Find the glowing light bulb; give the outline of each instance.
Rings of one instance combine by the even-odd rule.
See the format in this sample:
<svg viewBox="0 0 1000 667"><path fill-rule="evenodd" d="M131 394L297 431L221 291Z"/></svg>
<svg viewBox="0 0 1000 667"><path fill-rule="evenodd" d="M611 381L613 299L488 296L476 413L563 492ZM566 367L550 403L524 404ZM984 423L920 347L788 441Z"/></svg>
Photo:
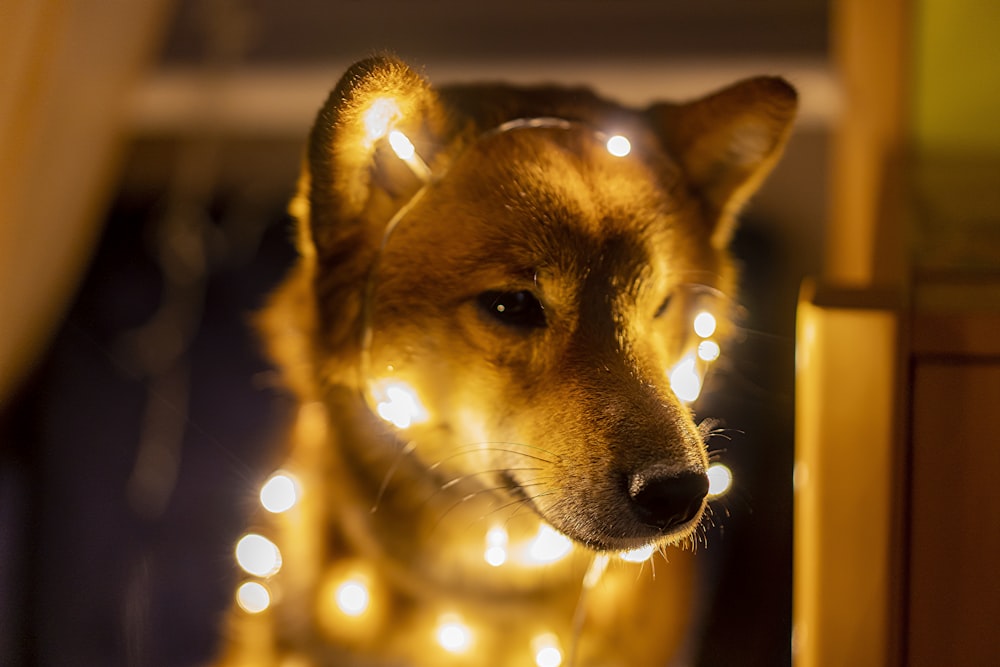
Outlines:
<svg viewBox="0 0 1000 667"><path fill-rule="evenodd" d="M267 609L270 605L271 600L269 591L265 586L257 582L246 582L239 586L236 592L236 599L238 606L246 612L252 614L256 614L262 612Z"/></svg>
<svg viewBox="0 0 1000 667"><path fill-rule="evenodd" d="M395 153L410 169L416 177L425 183L429 181L431 177L431 172L428 166L417 153L414 146L407 136L398 130L394 130L389 133L389 143Z"/></svg>
<svg viewBox="0 0 1000 667"><path fill-rule="evenodd" d="M556 562L569 554L573 545L571 540L557 531L548 524L541 523L538 533L529 546L527 554L529 562L542 564Z"/></svg>
<svg viewBox="0 0 1000 667"><path fill-rule="evenodd" d="M671 388L679 399L683 402L691 402L697 399L702 387L702 381L696 367L696 360L694 354L688 354L673 368L669 377Z"/></svg>
<svg viewBox="0 0 1000 667"><path fill-rule="evenodd" d="M298 500L299 494L299 486L294 477L283 471L276 471L263 486L260 493L260 502L267 511L274 513L282 513L292 508Z"/></svg>
<svg viewBox="0 0 1000 667"><path fill-rule="evenodd" d="M720 345L712 340L703 340L698 344L697 353L699 358L707 362L711 362L717 360L721 353Z"/></svg>
<svg viewBox="0 0 1000 667"><path fill-rule="evenodd" d="M282 563L280 552L275 544L263 536L251 533L242 537L237 544L235 551L236 559L241 568L248 573L256 576L265 577L271 576L279 571Z"/></svg>
<svg viewBox="0 0 1000 667"><path fill-rule="evenodd" d="M412 159L416 153L415 148L411 141L400 131L396 130L389 133L389 142L393 150L399 158L405 161Z"/></svg>
<svg viewBox="0 0 1000 667"><path fill-rule="evenodd" d="M385 582L378 576L369 560L358 558L334 559L321 575L315 588L313 613L317 626L328 639L338 641L369 641L382 631L388 612L391 608Z"/></svg>
<svg viewBox="0 0 1000 667"><path fill-rule="evenodd" d="M384 388L384 400L377 403L376 409L380 417L400 428L406 429L412 424L426 420L427 416L426 412L418 400L415 392L405 384L395 381Z"/></svg>
<svg viewBox="0 0 1000 667"><path fill-rule="evenodd" d="M639 563L647 561L651 557L655 550L655 545L649 544L638 548L623 552L618 555L620 559L628 562Z"/></svg>
<svg viewBox="0 0 1000 667"><path fill-rule="evenodd" d="M370 601L370 594L365 582L359 579L348 579L339 585L335 591L335 600L338 608L345 614L353 617L360 616L368 609Z"/></svg>
<svg viewBox="0 0 1000 667"><path fill-rule="evenodd" d="M399 107L393 99L383 97L375 100L363 116L363 123L365 130L365 138L369 145L386 135L390 127L398 118L401 114Z"/></svg>
<svg viewBox="0 0 1000 667"><path fill-rule="evenodd" d="M440 646L451 653L463 653L469 649L472 643L472 635L471 630L457 615L447 615L442 617L436 631L436 639Z"/></svg>
<svg viewBox="0 0 1000 667"><path fill-rule="evenodd" d="M606 144L606 148L610 154L616 157L626 157L631 151L631 146L630 142L625 136L619 135L614 135L609 138Z"/></svg>
<svg viewBox="0 0 1000 667"><path fill-rule="evenodd" d="M707 471L707 475L709 479L709 490L708 495L711 497L717 497L723 495L730 489L733 479L731 470L726 466L720 463L710 465Z"/></svg>
<svg viewBox="0 0 1000 667"><path fill-rule="evenodd" d="M488 531L486 537L486 549L484 553L484 560L490 565L494 567L498 567L504 564L507 559L507 551L508 535L506 530L501 526L495 526Z"/></svg>
<svg viewBox="0 0 1000 667"><path fill-rule="evenodd" d="M708 338L714 334L717 328L717 322L715 316L705 310L696 315L693 322L694 329L697 335L703 338Z"/></svg>
<svg viewBox="0 0 1000 667"><path fill-rule="evenodd" d="M562 664L563 658L562 652L560 649L558 638L552 633L546 633L534 637L532 641L532 649L534 653L536 667L558 667Z"/></svg>

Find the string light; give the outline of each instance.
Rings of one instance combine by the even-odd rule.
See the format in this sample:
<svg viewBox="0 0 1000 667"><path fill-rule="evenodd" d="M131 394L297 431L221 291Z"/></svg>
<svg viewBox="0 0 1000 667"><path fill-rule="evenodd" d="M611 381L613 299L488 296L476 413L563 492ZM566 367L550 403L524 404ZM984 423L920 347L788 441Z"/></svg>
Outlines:
<svg viewBox="0 0 1000 667"><path fill-rule="evenodd" d="M573 544L570 538L558 532L552 527L546 523L541 523L538 533L529 546L526 555L528 563L541 564L554 563L567 556L572 549Z"/></svg>
<svg viewBox="0 0 1000 667"><path fill-rule="evenodd" d="M398 428L405 429L413 424L422 422L427 419L427 414L419 400L415 391L403 382L394 381L385 384L380 391L375 391L377 404L376 411L381 418L393 424Z"/></svg>
<svg viewBox="0 0 1000 667"><path fill-rule="evenodd" d="M245 582L238 587L236 594L236 601L239 607L249 614L257 614L262 612L267 609L270 605L271 600L269 591L263 584L256 582Z"/></svg>
<svg viewBox="0 0 1000 667"><path fill-rule="evenodd" d="M472 631L461 619L457 614L447 614L440 619L435 635L438 644L447 651L451 653L463 653L469 650L472 644Z"/></svg>
<svg viewBox="0 0 1000 667"><path fill-rule="evenodd" d="M535 663L537 667L560 667L563 660L563 656L557 636L552 633L545 633L535 636L532 640L532 650L534 654Z"/></svg>
<svg viewBox="0 0 1000 667"><path fill-rule="evenodd" d="M430 180L431 172L428 166L417 153L414 146L407 136L398 130L394 130L389 133L389 142L391 147L395 153L411 170L420 180L426 183Z"/></svg>
<svg viewBox="0 0 1000 667"><path fill-rule="evenodd" d="M711 497L717 497L726 493L730 489L733 479L732 471L724 464L718 463L711 464L706 472L709 479L709 488L708 495Z"/></svg>
<svg viewBox="0 0 1000 667"><path fill-rule="evenodd" d="M699 343L697 350L698 357L704 361L709 362L717 360L721 353L720 345L712 340L704 340Z"/></svg>
<svg viewBox="0 0 1000 667"><path fill-rule="evenodd" d="M335 600L338 607L343 613L349 616L359 616L367 610L370 602L370 596L368 588L363 580L356 578L343 581L336 589L334 595Z"/></svg>
<svg viewBox="0 0 1000 667"><path fill-rule="evenodd" d="M631 151L631 144L627 137L620 135L613 135L607 140L606 147L609 153L616 157L626 157Z"/></svg>
<svg viewBox="0 0 1000 667"><path fill-rule="evenodd" d="M392 98L382 97L375 99L363 116L362 122L365 130L365 139L368 146L387 134L391 125L395 123L401 115L398 105Z"/></svg>
<svg viewBox="0 0 1000 667"><path fill-rule="evenodd" d="M260 493L260 502L265 509L272 513L281 513L289 510L296 504L299 494L299 485L294 477L283 471L276 471L263 486Z"/></svg>
<svg viewBox="0 0 1000 667"><path fill-rule="evenodd" d="M501 567L507 560L507 554L508 532L501 526L495 526L487 532L486 539L486 548L484 554L484 560L490 565L494 567Z"/></svg>
<svg viewBox="0 0 1000 667"><path fill-rule="evenodd" d="M280 552L275 544L266 538L258 534L251 533L244 536L238 541L235 551L237 562L244 571L255 576L264 577L272 576L280 570L282 562Z"/></svg>
<svg viewBox="0 0 1000 667"><path fill-rule="evenodd" d="M646 562L652 555L655 551L655 547L652 543L641 547L620 553L619 558L627 562L638 563Z"/></svg>
<svg viewBox="0 0 1000 667"><path fill-rule="evenodd" d="M393 130L389 135L389 143L396 155L401 159L405 161L412 159L416 154L415 148L410 140L401 132L397 130Z"/></svg>
<svg viewBox="0 0 1000 667"><path fill-rule="evenodd" d="M715 316L705 310L697 314L693 321L693 326L696 334L702 338L708 338L713 335L717 327L717 322Z"/></svg>
<svg viewBox="0 0 1000 667"><path fill-rule="evenodd" d="M701 391L702 381L696 367L696 360L694 354L688 354L672 369L669 378L671 388L680 401L690 403L697 399Z"/></svg>
<svg viewBox="0 0 1000 667"><path fill-rule="evenodd" d="M402 115L398 104L393 98L382 97L375 99L362 116L362 125L364 129L364 146L369 149L373 144L384 137L388 136L390 146L394 152L411 170L420 180L426 183L430 180L431 172L427 165L417 153L413 144L407 136L395 127Z"/></svg>
<svg viewBox="0 0 1000 667"><path fill-rule="evenodd" d="M392 610L392 598L383 579L370 561L360 558L346 557L332 560L315 583L314 611L317 624L327 638L335 642L353 643L370 641L385 629L387 620Z"/></svg>

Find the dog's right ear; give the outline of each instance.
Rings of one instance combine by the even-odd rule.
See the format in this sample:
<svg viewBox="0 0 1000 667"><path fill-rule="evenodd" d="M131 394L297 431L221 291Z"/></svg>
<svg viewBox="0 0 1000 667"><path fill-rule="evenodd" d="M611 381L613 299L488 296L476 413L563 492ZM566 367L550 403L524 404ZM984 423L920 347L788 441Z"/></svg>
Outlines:
<svg viewBox="0 0 1000 667"><path fill-rule="evenodd" d="M313 368L316 344L338 360L328 367L345 373L359 357L365 284L386 228L393 215L412 198L423 181L392 149L389 135L398 130L413 143L417 154L435 171L444 159L449 122L437 94L423 77L394 57L375 57L356 63L345 73L322 107L312 129L297 193L289 208L297 219L300 262L261 320L271 342L271 353L293 377L293 386L306 386L319 369Z"/></svg>
<svg viewBox="0 0 1000 667"><path fill-rule="evenodd" d="M392 215L420 186L419 180L405 164L391 153L387 136L394 130L402 132L412 143L423 160L431 163L441 147L446 121L440 101L428 82L402 61L388 55L362 60L348 69L328 98L318 115L310 135L306 167L293 211L300 219L300 244L304 253L315 251L319 259L343 259L348 249L357 250L359 241L377 237Z"/></svg>

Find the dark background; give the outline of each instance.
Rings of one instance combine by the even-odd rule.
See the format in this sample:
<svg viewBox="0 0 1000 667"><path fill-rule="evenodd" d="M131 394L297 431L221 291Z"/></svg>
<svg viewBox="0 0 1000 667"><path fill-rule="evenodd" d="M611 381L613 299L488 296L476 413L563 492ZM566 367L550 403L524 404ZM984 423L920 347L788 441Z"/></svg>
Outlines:
<svg viewBox="0 0 1000 667"><path fill-rule="evenodd" d="M178 3L148 92L176 73L193 87L234 80L249 72L328 72L325 88L306 91L312 104L298 117L272 124L251 119L238 128L194 112L143 116L141 98L121 182L90 269L45 358L0 416L0 665L198 665L209 659L236 579L231 550L255 505L257 488L272 469L289 408L249 326L250 317L291 261L290 228L284 208L295 181L301 144L314 111L342 69L353 60L385 47L426 68L429 78L474 76L477 69L527 81L538 64L567 83L590 81L601 90L633 102L673 96L669 79L637 92L634 71L726 71L756 59L796 67L826 58L826 8L824 2L548 2L476 3L212 1ZM722 418L732 440L712 443L735 474L736 488L720 502L719 521L703 551L705 620L698 666L790 665L792 404L794 301L799 278L816 269L816 234L822 220L826 135L823 119L804 119L789 147L788 158L749 209L735 244L745 275L742 340L728 352L698 408L702 415Z"/></svg>

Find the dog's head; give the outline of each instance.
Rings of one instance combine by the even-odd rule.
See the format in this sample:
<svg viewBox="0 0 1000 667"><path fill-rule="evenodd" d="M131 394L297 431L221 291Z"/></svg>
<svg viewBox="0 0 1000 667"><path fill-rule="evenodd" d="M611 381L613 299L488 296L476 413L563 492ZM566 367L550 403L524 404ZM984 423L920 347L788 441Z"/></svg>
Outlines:
<svg viewBox="0 0 1000 667"><path fill-rule="evenodd" d="M300 306L310 314L300 326L302 342L312 351L285 366L318 357L305 374L313 384L353 385L367 396L374 411L391 410L393 401L408 403L411 410L398 422L428 467L448 467L527 504L561 532L593 548L620 550L682 538L695 529L707 495L706 449L689 410L671 388L668 374L684 353L696 307L706 299L715 302L721 321L736 279L726 251L736 212L774 163L787 136L796 105L795 91L779 78L753 78L688 104L657 104L640 111L622 108L581 90L466 87L436 90L400 61L378 57L353 66L333 92L313 128L306 167L293 209L300 220ZM607 134L621 133L631 141L631 153L620 158L607 150ZM391 129L409 137L415 156L394 154L388 140Z"/></svg>

